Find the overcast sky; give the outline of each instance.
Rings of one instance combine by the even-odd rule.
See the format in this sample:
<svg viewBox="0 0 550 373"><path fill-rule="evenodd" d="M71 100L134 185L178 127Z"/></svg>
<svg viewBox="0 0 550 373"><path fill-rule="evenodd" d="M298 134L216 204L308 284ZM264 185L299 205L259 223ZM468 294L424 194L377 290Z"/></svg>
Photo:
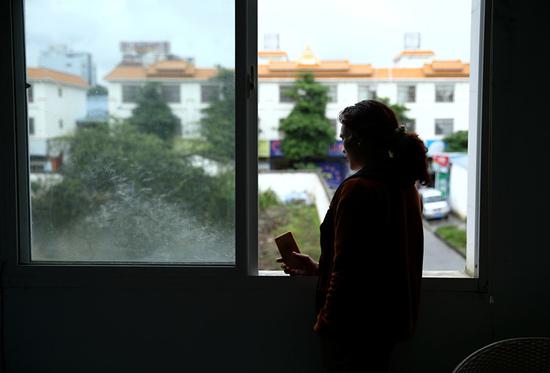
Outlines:
<svg viewBox="0 0 550 373"><path fill-rule="evenodd" d="M319 59L348 59L354 63L370 63L380 67L390 66L394 56L404 48L404 33L417 31L421 36L421 49L432 49L438 58L469 61L470 47L471 0L258 0L259 9L258 22L258 49L264 49L264 34L279 34L279 47L287 51L290 59L297 59L305 46L309 45ZM91 52L97 67L98 82L121 60L119 41L170 41L172 53L185 57L195 57L198 67L211 67L218 64L229 67L234 66L234 1L220 0L26 0L26 40L27 66L37 66L39 53L52 44L64 44L75 51Z"/></svg>

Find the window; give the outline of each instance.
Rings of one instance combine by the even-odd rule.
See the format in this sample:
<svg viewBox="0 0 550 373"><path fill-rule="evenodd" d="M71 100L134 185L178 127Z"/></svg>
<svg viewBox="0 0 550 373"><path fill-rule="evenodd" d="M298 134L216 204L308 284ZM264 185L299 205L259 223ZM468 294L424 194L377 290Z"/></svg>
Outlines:
<svg viewBox="0 0 550 373"><path fill-rule="evenodd" d="M30 135L34 135L35 133L35 124L34 119L33 117L29 117L28 123L29 125L29 130L28 128L29 134Z"/></svg>
<svg viewBox="0 0 550 373"><path fill-rule="evenodd" d="M326 85L326 86L328 89L327 93L328 97L328 102L331 103L335 103L338 101L337 88L338 88L337 85Z"/></svg>
<svg viewBox="0 0 550 373"><path fill-rule="evenodd" d="M38 66L38 57L55 41L91 55L100 73L97 84L110 87L109 101L94 101L114 118L113 125L105 125L103 120L84 124L74 131L67 131L72 124L87 117L87 87L70 80L70 71L45 78L60 84L46 94L64 96L63 102L44 97L40 127L41 142L33 141L31 145L50 172L43 178L33 178L33 187L41 193L29 193L31 230L26 247L21 248L22 261L29 264L37 262L140 265L163 264L236 269L235 200L235 68L235 2L223 0L205 0L209 6L166 0L138 8L129 3L112 8L108 14L103 11L108 3L93 8L82 0L48 6L42 1L25 2L26 66ZM181 96L192 97L204 79L223 80L219 86L203 86L202 99L207 103L218 96L220 111L202 112L207 105L181 103ZM223 15L209 31L198 27L196 20L212 19L212 8ZM200 39L192 57L183 57L190 51L184 48L194 27ZM203 138L193 131L202 116L209 125ZM122 19L125 25L124 29L114 28L105 34L105 25ZM27 72L35 79L41 68ZM139 94L143 94L149 99L137 104ZM29 133L33 133L33 119L29 118ZM38 170L36 156L30 169ZM122 103L137 103L132 110ZM63 93L61 83L71 84ZM221 86L228 96L219 97ZM224 71L223 79L218 76L218 71Z"/></svg>
<svg viewBox="0 0 550 373"><path fill-rule="evenodd" d="M289 84L284 85L283 84L279 85L279 102L282 103L290 103L294 102L294 100L290 95L290 93L292 89L292 85L287 85Z"/></svg>
<svg viewBox="0 0 550 373"><path fill-rule="evenodd" d="M338 128L338 123L337 119L331 118L329 119L328 119L330 123L331 127L334 131L336 137L339 137Z"/></svg>
<svg viewBox="0 0 550 373"><path fill-rule="evenodd" d="M416 38L405 37L405 45L401 44L402 30L397 28L390 31L401 37L380 35L373 39L368 36L377 32L374 27L365 22L364 14L356 19L354 14L348 12L339 19L338 7L332 7L330 37L320 37L313 44L296 25L304 25L299 12L289 12L267 0L258 0L259 49L267 51L259 56L259 85L267 97L276 93L272 88L273 81L279 81L278 97L280 103L293 103L288 92L291 85L290 81L299 71L312 70L323 86L333 85L331 101L344 103L338 106L326 105L325 114L326 118L335 118L344 107L365 99L388 99L389 103L405 105L407 110L401 114L412 119L400 121L409 131L417 133L432 153L444 152L441 137L458 129L470 129L470 133L477 131L477 117L469 112L476 109L474 101L466 98L453 104L453 111L465 114L457 117L450 111L438 114L435 96L436 88L445 102L454 102L454 91L478 94L468 79L469 67L474 71L479 60L471 51L478 47L476 35L470 35L469 25L480 25L468 3L449 11L448 6L438 5L439 21L447 17L454 20L460 12L465 27L455 41L463 46L462 51L455 50L454 60L451 71L444 62L428 72L426 64L433 62L433 55L425 52L433 47L424 40L429 40L425 31ZM286 210L286 217L297 211L311 216L310 222L322 221L333 191L349 172L338 140L326 146L326 153L317 152L316 157L301 150L303 158L296 160L296 150L290 163L277 140L270 143L269 174L261 172L258 177L260 201L279 200L273 207L259 211L259 267L264 270L278 270L279 266L271 260L277 252L270 239L281 230L291 226L298 230L297 240L315 259L318 254L318 233L300 226L300 217L293 216L294 221L284 225L269 217ZM465 232L466 223L476 219L468 193L475 170L468 169L467 158L476 156L463 150L452 154L453 167L431 165L437 179L433 187L441 191L451 208L461 219L448 221L462 238L474 239L476 232ZM443 221L430 221L426 217L426 246L424 263L427 276L437 275L427 272L436 271L440 277L443 271L463 273L466 266L473 273L476 253L466 259L449 246L435 231ZM295 108L291 105L272 105L267 99L258 105L263 118L269 120L288 115ZM362 55L346 49L346 45L353 45L349 35L350 27L361 31L353 36L365 41ZM316 195L315 199L307 197L308 193L316 193L318 180L308 174L312 169L324 176L321 182L329 186L329 193ZM416 0L394 8L396 15L422 8ZM298 149L310 149L312 154L319 146L322 136L320 132L313 136L308 145ZM308 21L308 28L322 30L327 21L317 17ZM374 53L381 45L398 44L394 54ZM312 0L304 0L299 5L300 9L318 9L319 5ZM451 37L436 32L431 36L445 45ZM281 39L271 37L269 27L280 27ZM422 24L412 25L417 29L428 30L432 21L428 19ZM310 47L297 50L292 46L301 43ZM434 118L442 118L434 132ZM435 49L435 55L443 55L444 51ZM439 253L445 256L443 262L438 259ZM396 54L400 57L388 63ZM290 129L285 136L290 137Z"/></svg>
<svg viewBox="0 0 550 373"><path fill-rule="evenodd" d="M410 118L409 121L405 122L404 124L407 131L408 132L416 132L416 119L412 118Z"/></svg>
<svg viewBox="0 0 550 373"><path fill-rule="evenodd" d="M454 100L454 85L450 84L444 84L446 85L438 84L436 85L435 86L435 101L438 102L453 102Z"/></svg>
<svg viewBox="0 0 550 373"><path fill-rule="evenodd" d="M163 85L162 84L161 89L162 96L167 103L179 103L180 101L180 86L178 85Z"/></svg>
<svg viewBox="0 0 550 373"><path fill-rule="evenodd" d="M435 135L440 135L445 136L449 135L453 133L454 119L435 119Z"/></svg>
<svg viewBox="0 0 550 373"><path fill-rule="evenodd" d="M397 96L398 103L402 104L407 103L414 103L416 100L416 86L412 85L399 85L398 88L398 98Z"/></svg>
<svg viewBox="0 0 550 373"><path fill-rule="evenodd" d="M205 85L201 85L201 102L204 103L208 103L220 97L220 87L216 85L209 85L203 84Z"/></svg>
<svg viewBox="0 0 550 373"><path fill-rule="evenodd" d="M122 84L122 102L125 103L134 103L137 101L140 91L141 87L138 85L128 85L124 84L123 86Z"/></svg>
<svg viewBox="0 0 550 373"><path fill-rule="evenodd" d="M281 128L283 121L287 118L279 118L278 122L278 126L276 130L277 130L278 137L279 139L283 139L285 135L285 133Z"/></svg>
<svg viewBox="0 0 550 373"><path fill-rule="evenodd" d="M358 88L358 101L375 99L377 98L377 94L376 89L374 86L370 85L359 85Z"/></svg>

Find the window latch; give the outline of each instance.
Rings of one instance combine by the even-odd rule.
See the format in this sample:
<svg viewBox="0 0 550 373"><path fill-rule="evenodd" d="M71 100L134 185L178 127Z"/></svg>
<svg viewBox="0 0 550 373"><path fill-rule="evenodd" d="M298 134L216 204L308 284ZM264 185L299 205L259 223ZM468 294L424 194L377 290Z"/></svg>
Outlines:
<svg viewBox="0 0 550 373"><path fill-rule="evenodd" d="M251 65L250 68L248 79L248 95L250 98L250 94L255 90L255 74L254 65Z"/></svg>

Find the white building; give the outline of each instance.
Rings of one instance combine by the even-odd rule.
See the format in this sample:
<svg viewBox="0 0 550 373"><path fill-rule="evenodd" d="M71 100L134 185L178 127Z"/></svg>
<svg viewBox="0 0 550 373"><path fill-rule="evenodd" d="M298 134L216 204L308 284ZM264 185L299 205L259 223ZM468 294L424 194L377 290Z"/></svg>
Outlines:
<svg viewBox="0 0 550 373"><path fill-rule="evenodd" d="M325 114L334 124L337 137L339 132L338 114L344 108L361 100L379 97L389 98L390 102L405 104L409 111L405 114L414 121L409 124L424 140L439 139L450 133L468 129L469 77L469 64L458 61L439 61L434 58L434 53L430 51L403 51L394 60L395 66L388 68L378 68L368 64L353 64L346 60L319 60L308 47L297 61L288 61L285 51L259 51L260 62L259 69L259 96L260 140L275 140L280 138L278 130L279 122L289 114L294 105L284 94L284 89L293 83L297 74L303 71L311 71L317 81L328 86L330 99Z"/></svg>
<svg viewBox="0 0 550 373"><path fill-rule="evenodd" d="M459 60L445 61L436 60L432 51L412 50L403 51L394 60L395 66L377 68L369 64L353 64L346 60L319 60L310 49L306 48L298 60L294 61L289 60L286 52L278 50L259 52L258 78L259 82L259 99L258 106L260 143L280 139L279 122L289 114L294 104L285 94L285 88L292 85L298 72L311 71L317 81L328 86L330 99L325 114L333 123L338 137L337 114L345 107L367 98L386 97L393 103L398 102L406 105L409 110L406 115L413 120L408 125L425 140L439 139L458 130L468 130L469 64ZM192 60L158 60L149 64L135 64L122 63L106 76L109 90L109 113L115 117L126 118L131 115L138 87L148 81L160 82L165 96L173 112L181 119L183 136L190 138L200 136L199 122L201 115L200 110L208 105L209 99L217 91L207 80L216 74L216 70L196 68Z"/></svg>
<svg viewBox="0 0 550 373"><path fill-rule="evenodd" d="M49 153L48 144L50 139L71 133L76 127L76 121L86 115L86 96L88 85L81 77L45 68L27 68L27 80L30 86L27 90L28 104L28 126L31 167L32 171L41 171L44 167L48 168L47 159L53 155Z"/></svg>
<svg viewBox="0 0 550 373"><path fill-rule="evenodd" d="M147 82L155 82L160 83L163 96L174 114L180 118L182 127L182 136L186 138L200 138L200 130L199 123L201 116L201 109L207 107L212 95L217 93L216 87L209 84L208 80L216 75L216 69L210 68L197 68L191 60L177 59L175 60L162 60L146 65L121 63L105 77L107 84L109 95L108 109L111 116L122 119L130 117L136 105L135 101L140 87Z"/></svg>

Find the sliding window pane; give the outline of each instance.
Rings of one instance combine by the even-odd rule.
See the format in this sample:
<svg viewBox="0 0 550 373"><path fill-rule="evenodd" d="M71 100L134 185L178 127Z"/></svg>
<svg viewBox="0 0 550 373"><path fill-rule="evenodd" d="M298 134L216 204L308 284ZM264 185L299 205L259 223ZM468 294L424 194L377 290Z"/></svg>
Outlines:
<svg viewBox="0 0 550 373"><path fill-rule="evenodd" d="M235 264L235 157L234 66L235 46L234 1L210 0L194 2L140 0L131 2L30 0L25 2L27 80L30 85L27 106L28 111L32 228L31 261L91 262L138 262L206 264ZM218 86L220 93L205 101L201 91L202 86Z"/></svg>

